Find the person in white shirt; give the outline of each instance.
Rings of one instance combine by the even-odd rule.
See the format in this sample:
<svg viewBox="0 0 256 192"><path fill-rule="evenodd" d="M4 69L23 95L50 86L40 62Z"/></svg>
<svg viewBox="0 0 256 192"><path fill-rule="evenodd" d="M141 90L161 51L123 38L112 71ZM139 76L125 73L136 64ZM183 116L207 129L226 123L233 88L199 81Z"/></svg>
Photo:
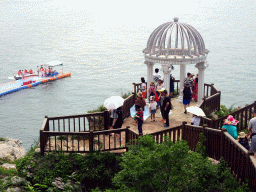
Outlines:
<svg viewBox="0 0 256 192"><path fill-rule="evenodd" d="M191 121L191 125L199 126L200 124L200 117L198 117L198 116L193 114L193 117Z"/></svg>
<svg viewBox="0 0 256 192"><path fill-rule="evenodd" d="M154 96L150 96L150 102L149 107L151 115L151 122L153 121L157 121L155 119L155 116L157 104L155 100L155 97Z"/></svg>
<svg viewBox="0 0 256 192"><path fill-rule="evenodd" d="M153 76L155 84L159 81L157 80L161 78L162 77L158 74L159 70L157 67L155 70L155 74L154 72Z"/></svg>

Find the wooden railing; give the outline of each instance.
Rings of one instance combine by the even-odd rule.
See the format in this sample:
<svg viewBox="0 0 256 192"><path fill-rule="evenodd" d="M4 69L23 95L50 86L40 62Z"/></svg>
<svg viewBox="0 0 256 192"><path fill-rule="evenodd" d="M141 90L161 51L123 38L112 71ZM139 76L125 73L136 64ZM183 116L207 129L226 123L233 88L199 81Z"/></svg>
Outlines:
<svg viewBox="0 0 256 192"><path fill-rule="evenodd" d="M235 174L238 181L243 183L246 181L246 177L249 181L249 186L252 191L255 191L256 187L256 160L253 156L253 153L249 153L247 149L246 149L237 141L229 134L225 130L221 144L222 146L222 155L224 159L227 163L229 168L231 168L231 172Z"/></svg>
<svg viewBox="0 0 256 192"><path fill-rule="evenodd" d="M125 145L128 141L128 130L129 126L125 128L116 129L100 131L80 132L68 132L50 131L46 131L40 130L40 147L42 156L45 152L58 151L62 151L68 153L86 153L96 151L103 151L122 150L126 151L127 147ZM117 135L120 135L120 141L115 140Z"/></svg>
<svg viewBox="0 0 256 192"><path fill-rule="evenodd" d="M133 93L128 97L126 98L122 107L123 115L123 119L129 117L130 115L130 109L134 104L136 99L136 95L137 94Z"/></svg>
<svg viewBox="0 0 256 192"><path fill-rule="evenodd" d="M205 143L207 156L217 160L223 157L231 169L231 172L235 174L238 181L243 182L248 178L249 180L249 187L254 190L256 186L256 160L251 153L250 153L227 133L226 129L219 130L210 128L205 126L199 126L189 125L183 122L181 126L166 129L149 134L154 136L155 142L162 143L167 135L174 143L182 139L187 141L191 151L195 151L199 138L199 133L204 133L207 142ZM119 129L99 131L83 132L78 131L74 132L65 131L67 132L53 131L46 131L49 126L47 125L49 120L46 118L43 125L44 131L40 129L40 146L42 155L46 152L50 152L54 150L59 151L61 150L67 153L86 153L94 151L106 151L119 150L122 152L129 150L127 144L136 144L138 141L139 135L128 127ZM120 134L120 140L117 142L115 135Z"/></svg>
<svg viewBox="0 0 256 192"><path fill-rule="evenodd" d="M248 124L250 119L253 117L253 112L255 108L256 110L256 100L255 102L241 109L230 114L229 115L231 115L236 119L239 121L239 122L236 127L237 127L237 131L240 131L244 129L248 128ZM216 120L212 120L208 118L205 117L201 117L201 125L206 124L207 124L207 126L217 129L221 129L223 125L224 121L228 116L228 115L227 115L223 117Z"/></svg>

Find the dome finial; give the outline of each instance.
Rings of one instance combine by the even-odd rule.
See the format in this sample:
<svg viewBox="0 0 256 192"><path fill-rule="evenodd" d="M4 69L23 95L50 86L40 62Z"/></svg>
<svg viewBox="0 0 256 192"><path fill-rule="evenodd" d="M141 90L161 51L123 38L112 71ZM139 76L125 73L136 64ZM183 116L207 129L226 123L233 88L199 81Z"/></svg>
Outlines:
<svg viewBox="0 0 256 192"><path fill-rule="evenodd" d="M174 22L178 22L179 18L178 17L174 17Z"/></svg>

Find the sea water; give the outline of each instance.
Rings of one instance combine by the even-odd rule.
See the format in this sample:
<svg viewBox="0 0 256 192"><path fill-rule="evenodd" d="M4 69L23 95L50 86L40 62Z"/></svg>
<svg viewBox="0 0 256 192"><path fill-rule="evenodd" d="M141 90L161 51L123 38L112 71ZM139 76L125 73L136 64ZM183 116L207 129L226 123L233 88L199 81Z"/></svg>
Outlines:
<svg viewBox="0 0 256 192"><path fill-rule="evenodd" d="M155 28L166 22L173 21L173 17L179 17L179 22L187 23L196 28L203 38L207 49L210 51L207 59L209 66L205 71L205 82L214 84L221 93L221 104L239 106L252 103L256 100L255 93L255 35L256 29L255 4L253 0L224 0L202 1L198 0L177 2L167 1L156 2L150 1L136 1L132 0L127 2L115 1L90 1L32 0L5 0L0 2L0 57L1 61L0 68L0 85L9 82L8 78L21 69L31 69L35 71L37 66L52 60L61 60L64 64L64 70L73 74L69 77L6 95L0 98L0 137L9 137L21 140L26 148L30 147L34 139L38 139L39 131L42 127L45 115L56 116L82 114L103 104L104 100L113 95L120 95L125 92L132 91L132 82L140 82L141 77L147 77L147 69L142 51L146 46L147 40ZM198 73L194 65L187 65L186 72ZM179 80L179 66L174 66L173 75ZM161 68L161 64L155 64L154 68Z"/></svg>

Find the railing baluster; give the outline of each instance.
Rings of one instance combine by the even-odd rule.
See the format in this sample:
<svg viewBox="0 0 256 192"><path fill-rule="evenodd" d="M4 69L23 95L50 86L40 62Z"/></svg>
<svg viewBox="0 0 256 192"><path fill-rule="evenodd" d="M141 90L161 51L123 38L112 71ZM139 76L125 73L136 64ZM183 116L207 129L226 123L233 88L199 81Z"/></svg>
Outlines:
<svg viewBox="0 0 256 192"><path fill-rule="evenodd" d="M78 118L79 122L79 132L81 132L80 123L80 117Z"/></svg>

